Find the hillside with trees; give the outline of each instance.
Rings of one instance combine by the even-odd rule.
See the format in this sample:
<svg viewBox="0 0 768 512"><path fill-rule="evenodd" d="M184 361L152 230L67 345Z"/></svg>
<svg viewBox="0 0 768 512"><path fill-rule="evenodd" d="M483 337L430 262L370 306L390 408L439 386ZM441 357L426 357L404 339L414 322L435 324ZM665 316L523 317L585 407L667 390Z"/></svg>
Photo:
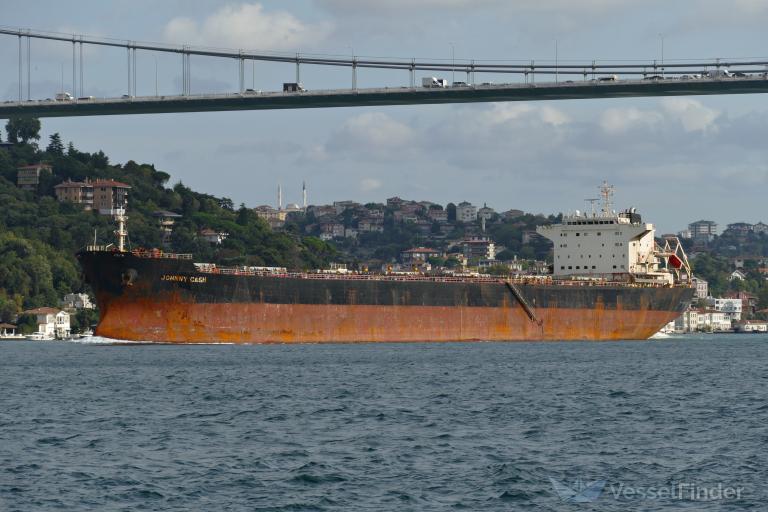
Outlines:
<svg viewBox="0 0 768 512"><path fill-rule="evenodd" d="M110 216L84 209L82 205L57 201L54 191L56 185L67 180L77 181L106 179L119 181L131 186L128 202L128 226L131 247L160 247L162 242L158 221L152 213L161 210L180 214L166 250L192 254L196 261L208 261L226 265L257 265L282 266L294 269L323 268L335 257L336 250L332 245L313 237L291 232L275 232L244 205L236 208L230 199L194 191L180 182L169 187L170 175L149 164L131 161L114 165L103 152L88 153L78 150L72 142L65 145L59 133L53 134L44 148L40 146L39 119L10 119L6 125L7 142L0 151L0 293L0 321L11 321L21 310L43 306L56 306L65 293L88 291L75 258L76 252L95 240L102 244L114 242L114 222ZM23 190L16 185L18 167L46 162L52 166L52 172L43 171L36 191ZM209 243L198 235L203 228L229 233L220 245Z"/></svg>

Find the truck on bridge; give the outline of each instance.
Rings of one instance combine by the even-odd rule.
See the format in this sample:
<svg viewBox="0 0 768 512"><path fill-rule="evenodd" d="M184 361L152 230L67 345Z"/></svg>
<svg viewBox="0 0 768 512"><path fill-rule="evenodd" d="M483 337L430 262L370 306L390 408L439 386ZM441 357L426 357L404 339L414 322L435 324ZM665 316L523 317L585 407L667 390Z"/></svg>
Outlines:
<svg viewBox="0 0 768 512"><path fill-rule="evenodd" d="M448 82L446 79L433 77L423 77L422 80L422 86L426 88L443 88L448 87Z"/></svg>

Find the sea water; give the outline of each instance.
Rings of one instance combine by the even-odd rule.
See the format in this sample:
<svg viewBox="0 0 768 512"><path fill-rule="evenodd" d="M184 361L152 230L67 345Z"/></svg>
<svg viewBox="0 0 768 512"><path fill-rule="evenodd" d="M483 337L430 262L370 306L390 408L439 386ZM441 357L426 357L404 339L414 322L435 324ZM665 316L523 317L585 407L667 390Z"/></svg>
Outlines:
<svg viewBox="0 0 768 512"><path fill-rule="evenodd" d="M768 472L768 337L761 335L703 335L642 342L589 342L320 345L139 345L18 341L0 342L0 511L106 510L374 510L760 510L766 508Z"/></svg>

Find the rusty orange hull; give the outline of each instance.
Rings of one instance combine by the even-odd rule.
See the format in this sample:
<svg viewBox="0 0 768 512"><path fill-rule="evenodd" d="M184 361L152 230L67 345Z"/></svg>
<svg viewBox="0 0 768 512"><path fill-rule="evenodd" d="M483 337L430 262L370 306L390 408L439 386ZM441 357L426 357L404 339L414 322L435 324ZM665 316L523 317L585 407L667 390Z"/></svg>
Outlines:
<svg viewBox="0 0 768 512"><path fill-rule="evenodd" d="M423 279L354 279L344 276L320 278L310 276L228 275L200 272L191 262L140 258L124 253L101 252L77 255L95 292L101 316L96 332L100 336L127 340L190 343L228 342L233 343L486 341L646 339L679 315L694 292L688 287L649 288L626 286L523 284L515 287L496 280L448 282Z"/></svg>
<svg viewBox="0 0 768 512"><path fill-rule="evenodd" d="M670 312L648 311L549 309L540 312L541 325L530 320L520 308L437 307L399 306L386 307L362 305L353 306L274 304L186 304L133 302L112 305L102 318L95 334L120 339L192 343L199 342L271 343L314 342L413 342L438 341L600 340L646 339L679 314Z"/></svg>

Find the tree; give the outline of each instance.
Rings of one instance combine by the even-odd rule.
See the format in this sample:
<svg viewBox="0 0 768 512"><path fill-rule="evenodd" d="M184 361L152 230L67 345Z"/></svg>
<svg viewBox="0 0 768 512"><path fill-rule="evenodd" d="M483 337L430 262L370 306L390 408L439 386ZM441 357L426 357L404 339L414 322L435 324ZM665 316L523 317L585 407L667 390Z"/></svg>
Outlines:
<svg viewBox="0 0 768 512"><path fill-rule="evenodd" d="M31 140L39 140L40 138L39 132L41 127L40 122L38 118L24 117L13 117L8 120L6 124L6 130L8 134L9 142L16 143L20 141L26 145Z"/></svg>
<svg viewBox="0 0 768 512"><path fill-rule="evenodd" d="M448 203L446 206L447 216L447 220L450 222L455 222L456 220L456 205L453 203Z"/></svg>
<svg viewBox="0 0 768 512"><path fill-rule="evenodd" d="M504 276L510 274L510 270L509 266L500 264L490 266L486 269L486 273L496 276Z"/></svg>
<svg viewBox="0 0 768 512"><path fill-rule="evenodd" d="M220 198L219 201L219 206L223 209L231 211L234 211L234 206L233 201L229 198Z"/></svg>
<svg viewBox="0 0 768 512"><path fill-rule="evenodd" d="M49 136L49 144L46 149L47 152L58 156L63 156L64 152L64 147L59 133L57 132Z"/></svg>
<svg viewBox="0 0 768 512"><path fill-rule="evenodd" d="M101 150L91 155L91 162L95 168L100 169L104 169L108 166L109 162L108 157L104 153L105 152L101 151Z"/></svg>

